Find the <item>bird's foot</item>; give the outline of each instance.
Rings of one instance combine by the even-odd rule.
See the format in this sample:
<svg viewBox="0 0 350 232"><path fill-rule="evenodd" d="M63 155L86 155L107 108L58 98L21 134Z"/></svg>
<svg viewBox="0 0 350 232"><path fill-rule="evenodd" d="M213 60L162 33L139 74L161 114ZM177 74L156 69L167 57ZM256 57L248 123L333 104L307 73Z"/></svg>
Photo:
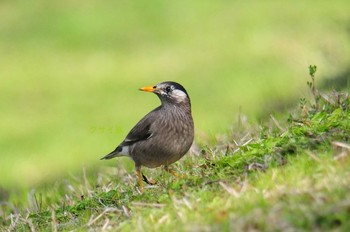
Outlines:
<svg viewBox="0 0 350 232"><path fill-rule="evenodd" d="M152 179L148 179L143 173L142 176L143 182L144 180L147 184L152 185L156 185L157 183L157 181Z"/></svg>
<svg viewBox="0 0 350 232"><path fill-rule="evenodd" d="M172 169L167 166L164 166L164 170L171 174L177 178L184 178L187 176L184 174L179 174Z"/></svg>

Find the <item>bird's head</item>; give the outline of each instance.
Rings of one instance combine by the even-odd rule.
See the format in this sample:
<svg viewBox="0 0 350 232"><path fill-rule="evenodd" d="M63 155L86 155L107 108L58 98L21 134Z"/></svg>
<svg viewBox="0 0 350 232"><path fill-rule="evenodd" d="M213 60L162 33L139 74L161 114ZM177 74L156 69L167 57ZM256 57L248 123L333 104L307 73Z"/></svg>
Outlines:
<svg viewBox="0 0 350 232"><path fill-rule="evenodd" d="M160 99L163 105L164 104L169 103L174 104L178 104L185 103L190 104L190 100L189 96L183 86L175 82L169 81L165 82L163 82L153 86L151 86L140 88L141 91L152 92L156 94Z"/></svg>

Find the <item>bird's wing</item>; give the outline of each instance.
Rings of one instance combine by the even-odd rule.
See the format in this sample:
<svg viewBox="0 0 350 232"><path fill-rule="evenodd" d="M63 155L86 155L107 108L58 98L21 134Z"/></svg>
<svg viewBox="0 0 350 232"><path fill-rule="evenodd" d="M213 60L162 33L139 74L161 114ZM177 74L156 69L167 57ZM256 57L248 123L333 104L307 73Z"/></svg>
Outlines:
<svg viewBox="0 0 350 232"><path fill-rule="evenodd" d="M141 120L129 133L122 143L113 151L102 158L101 159L101 160L106 159L110 159L119 156L127 155L122 153L125 147L128 152L128 147L133 144L140 141L148 139L152 136L152 132L150 131L150 127L152 123L148 120L145 121Z"/></svg>
<svg viewBox="0 0 350 232"><path fill-rule="evenodd" d="M103 159L110 159L121 155L123 150L123 148L128 147L133 144L140 141L146 140L152 137L153 133L151 129L151 126L154 122L157 117L157 113L160 108L160 106L149 113L143 118L133 127L124 140L116 149L102 158Z"/></svg>
<svg viewBox="0 0 350 232"><path fill-rule="evenodd" d="M137 142L141 141L146 140L152 137L152 133L150 130L151 124L149 124L144 127L142 126L143 127L133 128L136 129L129 132L129 133L121 145L124 146L129 146Z"/></svg>
<svg viewBox="0 0 350 232"><path fill-rule="evenodd" d="M151 127L157 117L157 112L159 108L159 107L149 113L136 124L131 130L128 134L125 139L119 146L129 146L137 142L141 141L146 140L152 137L153 133L151 129Z"/></svg>

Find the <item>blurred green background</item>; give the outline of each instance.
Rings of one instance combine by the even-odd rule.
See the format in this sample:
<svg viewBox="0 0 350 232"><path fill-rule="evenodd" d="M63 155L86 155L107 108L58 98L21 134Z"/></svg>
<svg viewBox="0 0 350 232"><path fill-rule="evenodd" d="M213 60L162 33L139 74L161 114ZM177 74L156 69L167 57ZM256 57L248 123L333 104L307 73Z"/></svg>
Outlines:
<svg viewBox="0 0 350 232"><path fill-rule="evenodd" d="M315 63L318 67L317 78L330 78L341 75L349 69L350 53L350 5L347 0L339 1L245 1L97 1L91 0L81 1L9 0L0 2L0 116L0 185L7 188L28 187L81 170L83 165L92 166L115 165L116 160L109 162L98 161L102 156L114 149L136 122L144 115L159 104L158 97L136 90L140 87L168 80L180 82L186 87L192 99L196 128L196 140L200 142L229 130L239 111L249 116L251 120L287 107L292 102L307 93L308 66Z"/></svg>

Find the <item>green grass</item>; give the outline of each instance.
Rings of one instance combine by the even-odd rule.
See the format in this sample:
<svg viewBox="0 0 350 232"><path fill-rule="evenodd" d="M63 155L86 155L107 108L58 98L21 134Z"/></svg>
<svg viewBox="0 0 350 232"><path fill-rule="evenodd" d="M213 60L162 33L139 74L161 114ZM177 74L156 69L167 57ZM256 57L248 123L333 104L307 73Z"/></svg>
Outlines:
<svg viewBox="0 0 350 232"><path fill-rule="evenodd" d="M348 230L346 219L348 215L348 177L349 112L347 107L328 102L316 109L300 99L301 111L288 116L286 112L292 107L300 96L308 96L306 82L309 77L305 71L309 64L318 64L317 84L328 83L328 89L336 85L335 77L340 76L349 89L349 1L342 0L330 3L321 1L310 3L300 0L291 2L261 1L201 1L171 2L138 0L132 2L74 1L14 0L0 2L0 75L1 79L0 90L0 229L37 230L102 229L104 225L109 228L124 230L167 230L172 229L191 230L284 230L289 228L304 230ZM114 148L141 117L159 104L157 97L136 91L139 87L157 83L166 79L181 82L190 93L196 127L196 139L200 153L190 155L173 166L178 171L187 175L185 179L176 179L161 170L144 170L147 175L158 181L157 186L149 187L143 195L139 194L133 172L133 162L127 159L104 162L98 160Z"/></svg>
<svg viewBox="0 0 350 232"><path fill-rule="evenodd" d="M231 133L219 139L215 145L201 147L198 154L187 155L186 158L175 164L174 168L182 173L185 177L178 179L165 172L145 169L145 173L159 182L154 186L147 186L142 195L137 188L135 176L121 165L116 168L103 168L97 171L83 170L83 174L53 183L48 183L35 191L29 193L27 210L23 210L23 198L12 199L2 206L0 216L3 220L0 228L14 230L85 230L89 229L133 231L206 230L212 231L253 230L264 231L297 230L346 231L350 229L349 219L350 195L349 163L350 145L350 100L348 92L342 93L334 92L327 95L316 91L312 101L302 100L298 108L291 114L284 113L279 121L272 116L269 122L252 125L241 119ZM315 84L311 81L310 88Z"/></svg>
<svg viewBox="0 0 350 232"><path fill-rule="evenodd" d="M1 165L0 185L8 189L23 187L30 188L42 182L77 172L83 166L113 165L96 161L116 146L139 119L158 104L156 97L136 91L139 87L167 80L174 80L182 83L191 95L196 126L196 139L199 144L208 139L214 141L217 134L226 133L235 120L240 111L253 120L278 108L285 109L285 102L291 102L305 92L305 68L311 63L318 64L320 78L331 77L343 72L349 63L348 17L349 5L347 1L308 3L304 1L277 3L273 1L241 1L237 2L217 1L192 1L167 3L160 1L108 2L87 1L83 4L73 1L48 2L43 0L35 1L1 1L0 50L3 55L0 59L1 67L0 103L1 109L0 131Z"/></svg>

